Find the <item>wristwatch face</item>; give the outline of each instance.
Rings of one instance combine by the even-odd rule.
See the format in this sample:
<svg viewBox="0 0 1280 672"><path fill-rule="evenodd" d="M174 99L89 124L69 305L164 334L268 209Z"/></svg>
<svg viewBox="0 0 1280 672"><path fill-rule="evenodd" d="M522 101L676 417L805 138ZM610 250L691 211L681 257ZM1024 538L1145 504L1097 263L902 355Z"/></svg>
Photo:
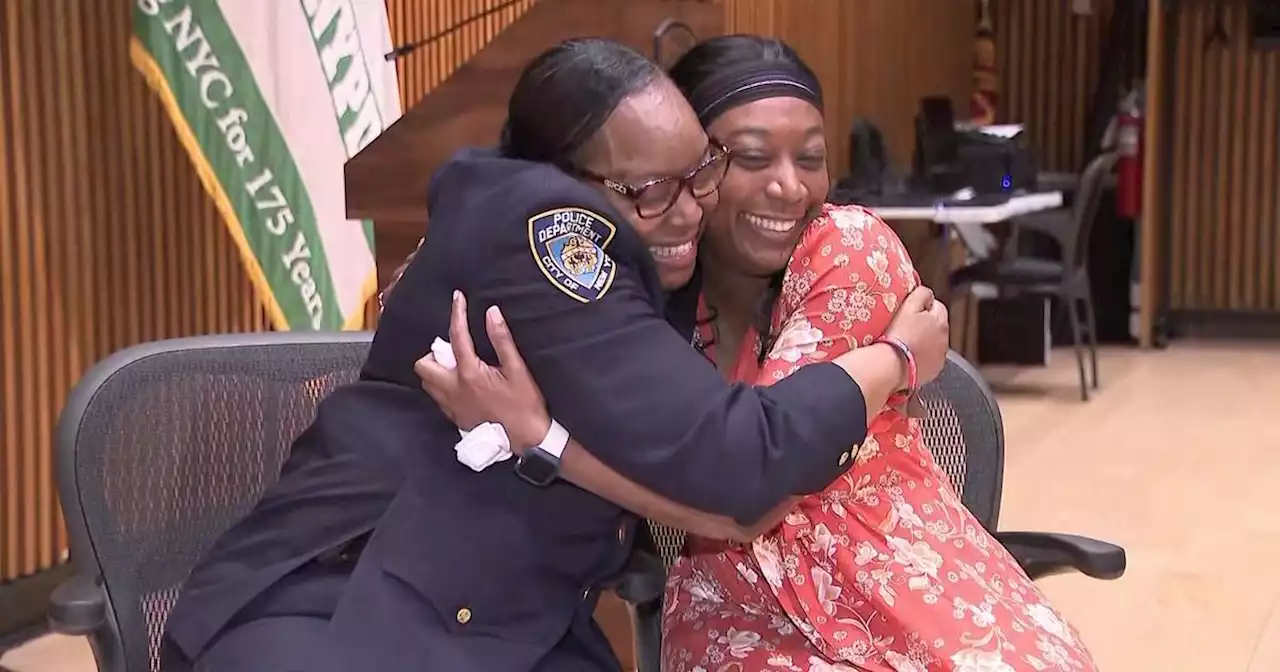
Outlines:
<svg viewBox="0 0 1280 672"><path fill-rule="evenodd" d="M559 461L537 446L527 450L517 463L516 471L519 476L533 485L544 486L555 480L558 474Z"/></svg>

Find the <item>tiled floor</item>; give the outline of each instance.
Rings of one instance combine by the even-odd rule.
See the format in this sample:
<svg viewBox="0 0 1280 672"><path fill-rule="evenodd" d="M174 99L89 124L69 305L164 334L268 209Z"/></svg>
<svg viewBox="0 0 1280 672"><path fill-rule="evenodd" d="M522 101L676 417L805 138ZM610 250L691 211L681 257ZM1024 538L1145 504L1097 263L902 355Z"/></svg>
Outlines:
<svg viewBox="0 0 1280 672"><path fill-rule="evenodd" d="M1048 370L985 370L999 391L1008 440L1002 528L1072 531L1123 543L1129 554L1129 573L1116 583L1073 577L1048 578L1042 585L1079 628L1105 672L1274 672L1280 669L1280 507L1280 355L1280 346L1180 344L1165 352L1106 351L1102 362L1103 390L1088 404L1080 403L1070 351L1058 351ZM75 639L47 637L7 654L0 663L16 672L80 672L94 669L86 645Z"/></svg>

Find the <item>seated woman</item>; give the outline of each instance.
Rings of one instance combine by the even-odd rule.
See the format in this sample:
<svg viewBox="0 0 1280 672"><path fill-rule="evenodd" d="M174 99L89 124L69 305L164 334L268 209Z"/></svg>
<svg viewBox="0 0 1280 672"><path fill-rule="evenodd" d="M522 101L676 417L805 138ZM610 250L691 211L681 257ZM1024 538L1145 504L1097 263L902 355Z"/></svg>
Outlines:
<svg viewBox="0 0 1280 672"><path fill-rule="evenodd" d="M795 499L762 528L769 530L747 544L693 538L668 580L664 612L663 669L669 672L718 672L763 670L974 671L1096 669L1087 650L1016 563L967 510L921 439L919 425L904 412L906 399L901 394L879 410L854 458L856 466L821 492ZM698 315L700 347L729 380L771 385L810 364L828 360L881 341L896 310L919 281L910 259L894 232L874 214L860 207L823 204L828 188L821 91L815 76L789 47L762 37L730 36L701 42L678 62L671 73L711 135L729 148L734 160L720 187L719 206L708 214L700 255ZM443 386L434 372L424 380L434 396ZM513 386L522 377L517 364L508 374Z"/></svg>
<svg viewBox="0 0 1280 672"><path fill-rule="evenodd" d="M1077 637L1010 556L965 507L922 440L919 425L893 403L878 415L857 455L855 468L822 492L801 498L778 527L746 546L691 540L688 557L674 567L666 593L663 670L935 670L1092 669L1093 662ZM689 98L709 134L728 144L735 161L721 186L719 207L709 216L702 251L705 308L702 331L708 354L730 379L770 385L810 363L828 360L880 338L898 303L919 282L909 257L892 230L871 212L858 207L822 206L828 184L822 116L815 77L789 46L762 38L733 36L709 40L693 48L672 69L672 77ZM747 322L751 300L765 295L770 318ZM806 227L789 228L803 207L821 211Z"/></svg>

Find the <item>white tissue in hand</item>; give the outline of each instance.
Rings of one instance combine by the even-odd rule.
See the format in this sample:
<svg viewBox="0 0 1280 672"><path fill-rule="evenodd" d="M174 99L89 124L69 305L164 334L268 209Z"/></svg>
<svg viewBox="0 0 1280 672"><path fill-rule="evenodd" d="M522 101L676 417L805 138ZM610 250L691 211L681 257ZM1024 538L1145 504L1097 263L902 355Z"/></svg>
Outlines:
<svg viewBox="0 0 1280 672"><path fill-rule="evenodd" d="M459 429L461 439L455 446L458 461L478 472L496 463L512 457L509 440L504 428L500 424L487 422L479 425L469 432ZM431 354L440 365L449 370L456 368L456 360L450 343L438 337L431 344Z"/></svg>
<svg viewBox="0 0 1280 672"><path fill-rule="evenodd" d="M456 359L450 343L442 339L437 337L433 342L431 346L431 353L436 361L443 367L449 370L456 368Z"/></svg>
<svg viewBox="0 0 1280 672"><path fill-rule="evenodd" d="M468 432L461 432L463 438L455 445L458 460L475 471L479 472L491 465L512 458L509 440L504 428L500 424L485 422Z"/></svg>

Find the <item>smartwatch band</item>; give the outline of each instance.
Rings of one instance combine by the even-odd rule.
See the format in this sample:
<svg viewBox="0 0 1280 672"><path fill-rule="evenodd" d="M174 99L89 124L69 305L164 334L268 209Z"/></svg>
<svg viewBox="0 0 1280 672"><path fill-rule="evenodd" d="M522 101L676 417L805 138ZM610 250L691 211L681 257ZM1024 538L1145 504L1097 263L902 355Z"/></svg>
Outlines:
<svg viewBox="0 0 1280 672"><path fill-rule="evenodd" d="M546 435L538 446L544 451L559 461L567 445L569 439L569 435L566 429L556 421L553 418L550 427Z"/></svg>

